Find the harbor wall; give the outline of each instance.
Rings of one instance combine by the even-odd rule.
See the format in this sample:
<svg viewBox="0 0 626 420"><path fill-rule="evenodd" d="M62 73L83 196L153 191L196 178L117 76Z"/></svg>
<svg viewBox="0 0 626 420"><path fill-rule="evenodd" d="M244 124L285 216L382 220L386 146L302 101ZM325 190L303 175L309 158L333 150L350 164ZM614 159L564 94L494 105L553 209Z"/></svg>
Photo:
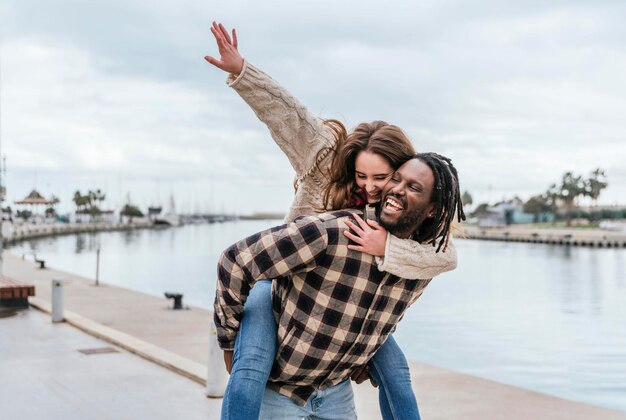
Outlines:
<svg viewBox="0 0 626 420"><path fill-rule="evenodd" d="M469 239L533 243L540 243L556 245L577 246L582 246L602 248L626 248L626 232L619 232L588 228L584 229L567 229L535 228L513 225L515 226L491 227L463 226L465 238Z"/></svg>

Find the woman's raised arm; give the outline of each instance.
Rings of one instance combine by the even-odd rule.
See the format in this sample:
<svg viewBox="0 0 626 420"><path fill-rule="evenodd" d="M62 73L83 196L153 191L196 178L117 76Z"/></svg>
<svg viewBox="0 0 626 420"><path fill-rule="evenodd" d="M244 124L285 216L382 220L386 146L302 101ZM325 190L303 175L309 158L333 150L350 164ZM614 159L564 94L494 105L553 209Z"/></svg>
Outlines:
<svg viewBox="0 0 626 420"><path fill-rule="evenodd" d="M214 66L230 73L227 84L234 89L254 111L257 116L268 128L274 140L288 158L298 177L302 177L314 170L318 153L322 149L333 146L336 140L331 129L326 126L321 118L316 117L293 96L279 84L266 74L242 58L237 49L238 45L236 31L232 31L232 37L222 25L214 23L211 29L216 40L220 56L220 60L206 55L205 59Z"/></svg>

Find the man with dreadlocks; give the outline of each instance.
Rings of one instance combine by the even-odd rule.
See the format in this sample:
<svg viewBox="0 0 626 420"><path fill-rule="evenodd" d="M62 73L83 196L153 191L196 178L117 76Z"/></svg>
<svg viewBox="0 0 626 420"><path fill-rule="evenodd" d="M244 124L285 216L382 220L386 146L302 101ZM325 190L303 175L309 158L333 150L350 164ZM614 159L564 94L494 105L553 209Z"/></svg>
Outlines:
<svg viewBox="0 0 626 420"><path fill-rule="evenodd" d="M224 251L218 263L218 279L214 315L220 346L227 349L234 345L246 298L257 279L273 279L272 304L278 325L276 357L264 396L260 418L310 418L346 419L357 418L349 377L363 367L391 334L409 306L418 299L431 279L408 280L378 270L373 256L347 249L352 233L342 234L348 220L356 226L355 214L375 219L391 233L400 238L413 238L445 250L450 234L450 226L456 214L459 221L464 220L457 172L449 159L434 153L419 153L402 165L394 174L382 192L382 202L359 210L341 210L299 218L294 222L258 233L236 243Z"/></svg>

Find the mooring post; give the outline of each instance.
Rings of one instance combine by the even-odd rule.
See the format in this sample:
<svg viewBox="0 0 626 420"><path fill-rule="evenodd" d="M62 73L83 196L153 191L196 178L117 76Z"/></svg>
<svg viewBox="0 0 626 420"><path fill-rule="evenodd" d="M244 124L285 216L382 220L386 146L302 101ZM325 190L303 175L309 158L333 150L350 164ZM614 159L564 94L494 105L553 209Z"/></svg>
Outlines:
<svg viewBox="0 0 626 420"><path fill-rule="evenodd" d="M211 318L210 325L210 330L208 360L208 372L206 384L206 396L212 398L223 398L228 379L228 374L225 367L223 355L223 350L219 347L216 329L213 321Z"/></svg>
<svg viewBox="0 0 626 420"><path fill-rule="evenodd" d="M96 270L95 285L98 286L99 284L99 271L100 253L100 247L99 245L96 251Z"/></svg>
<svg viewBox="0 0 626 420"><path fill-rule="evenodd" d="M53 323L62 322L64 321L63 304L63 280L57 278L52 280L52 295L51 300L52 312L51 317Z"/></svg>

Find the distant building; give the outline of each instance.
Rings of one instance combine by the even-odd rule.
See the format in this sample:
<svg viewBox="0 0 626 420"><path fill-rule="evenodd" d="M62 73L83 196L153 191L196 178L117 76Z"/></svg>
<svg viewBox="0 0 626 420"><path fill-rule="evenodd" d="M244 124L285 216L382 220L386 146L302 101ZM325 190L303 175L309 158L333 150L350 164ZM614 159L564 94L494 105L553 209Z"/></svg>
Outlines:
<svg viewBox="0 0 626 420"><path fill-rule="evenodd" d="M540 213L535 221L535 215L523 212L523 203L518 199L514 199L509 201L504 201L493 206L487 208L476 214L479 226L484 227L489 227L502 226L514 224L526 224L531 223L552 222L555 216L550 212Z"/></svg>
<svg viewBox="0 0 626 420"><path fill-rule="evenodd" d="M72 223L116 223L118 220L118 218L113 210L102 210L99 214L93 215L86 213L75 213L69 215L68 221Z"/></svg>

